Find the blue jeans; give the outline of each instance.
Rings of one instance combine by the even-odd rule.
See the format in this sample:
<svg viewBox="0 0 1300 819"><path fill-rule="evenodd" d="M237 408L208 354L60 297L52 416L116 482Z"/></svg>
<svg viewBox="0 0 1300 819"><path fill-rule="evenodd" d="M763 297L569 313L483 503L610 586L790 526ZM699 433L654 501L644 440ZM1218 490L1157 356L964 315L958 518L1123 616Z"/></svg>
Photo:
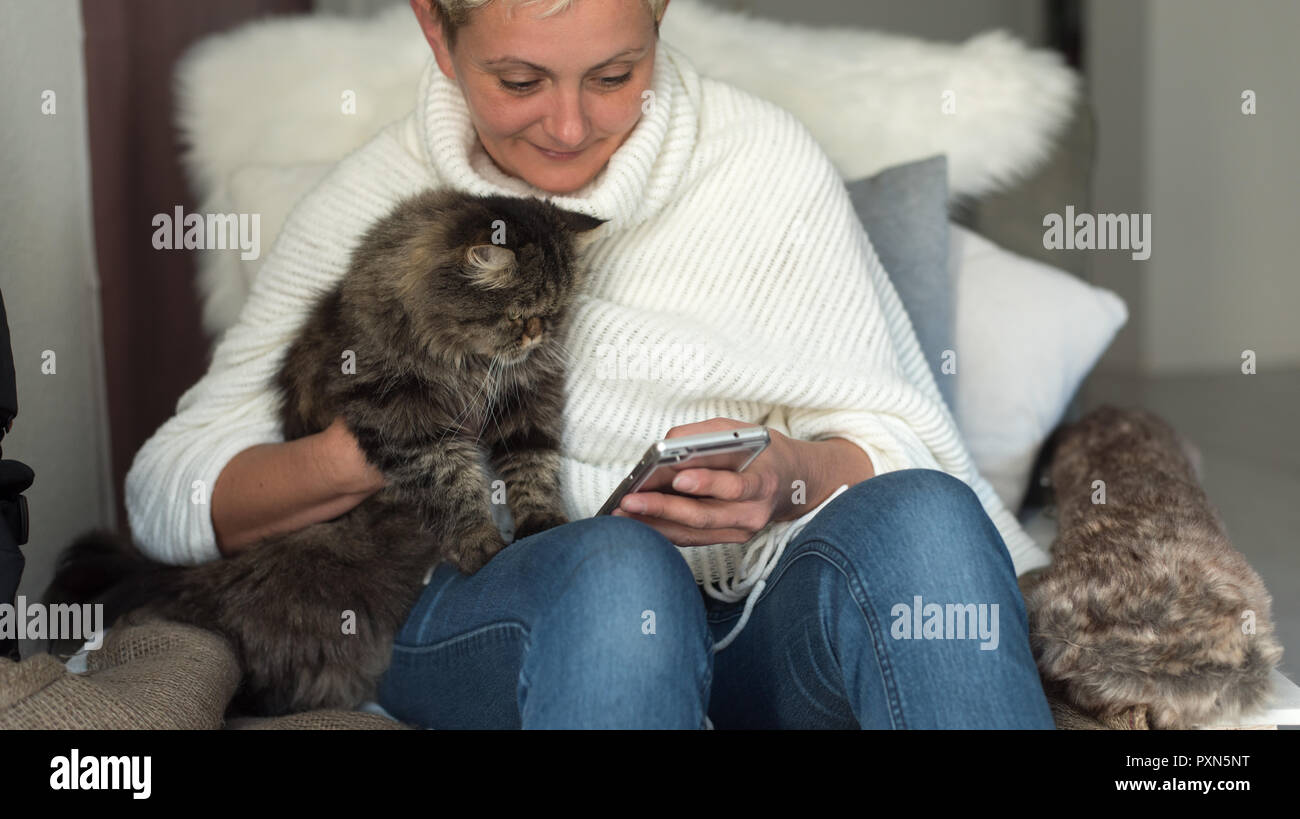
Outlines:
<svg viewBox="0 0 1300 819"><path fill-rule="evenodd" d="M708 714L715 728L1053 728L1053 722L1029 647L1024 604L1006 546L972 490L958 479L933 469L890 472L852 486L831 502L788 544L740 635L715 656L711 646L731 631L744 606L705 596L675 546L651 527L633 519L607 516L576 521L514 542L471 577L446 564L438 568L396 639L390 667L380 684L379 703L401 721L432 728L701 728Z"/></svg>

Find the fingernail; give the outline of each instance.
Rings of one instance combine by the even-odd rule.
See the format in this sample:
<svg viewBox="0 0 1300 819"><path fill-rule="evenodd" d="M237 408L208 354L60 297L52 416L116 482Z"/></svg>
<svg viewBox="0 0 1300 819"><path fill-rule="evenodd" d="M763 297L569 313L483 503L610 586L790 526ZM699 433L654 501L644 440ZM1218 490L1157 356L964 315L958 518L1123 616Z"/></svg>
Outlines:
<svg viewBox="0 0 1300 819"><path fill-rule="evenodd" d="M640 513L645 511L645 503L643 500L632 498L626 498L623 504L623 508L627 511L634 513Z"/></svg>
<svg viewBox="0 0 1300 819"><path fill-rule="evenodd" d="M674 479L673 486L676 490L689 492L697 488L698 482L692 477L684 475L679 475Z"/></svg>

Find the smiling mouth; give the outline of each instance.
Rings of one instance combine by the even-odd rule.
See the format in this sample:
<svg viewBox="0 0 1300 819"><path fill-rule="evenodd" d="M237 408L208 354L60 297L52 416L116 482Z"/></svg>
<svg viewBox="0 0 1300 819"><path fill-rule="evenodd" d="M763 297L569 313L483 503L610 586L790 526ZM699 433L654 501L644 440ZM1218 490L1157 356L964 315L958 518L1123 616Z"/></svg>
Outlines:
<svg viewBox="0 0 1300 819"><path fill-rule="evenodd" d="M548 158L562 161L575 159L585 151L561 152L552 151L533 145L542 155Z"/></svg>

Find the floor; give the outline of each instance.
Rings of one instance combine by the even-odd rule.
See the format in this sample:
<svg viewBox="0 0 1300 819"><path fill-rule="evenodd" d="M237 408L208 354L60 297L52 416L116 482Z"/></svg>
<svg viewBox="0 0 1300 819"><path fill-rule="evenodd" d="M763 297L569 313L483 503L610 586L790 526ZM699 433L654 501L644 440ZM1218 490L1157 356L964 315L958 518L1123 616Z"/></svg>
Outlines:
<svg viewBox="0 0 1300 819"><path fill-rule="evenodd" d="M1261 575L1273 596L1276 629L1284 648L1281 670L1293 680L1300 680L1300 426L1300 368L1271 373L1140 377L1094 373L1082 390L1078 399L1082 412L1105 403L1146 408L1161 415L1199 447L1203 457L1203 483L1208 496L1219 509L1235 546Z"/></svg>

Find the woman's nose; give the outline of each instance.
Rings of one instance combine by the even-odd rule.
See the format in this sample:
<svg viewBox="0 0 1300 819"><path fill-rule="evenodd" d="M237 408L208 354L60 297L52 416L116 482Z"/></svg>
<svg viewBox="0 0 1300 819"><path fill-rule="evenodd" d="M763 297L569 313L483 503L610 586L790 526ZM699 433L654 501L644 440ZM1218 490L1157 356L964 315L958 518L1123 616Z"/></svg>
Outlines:
<svg viewBox="0 0 1300 819"><path fill-rule="evenodd" d="M570 151L579 149L587 137L588 127L581 99L581 92L573 89L561 89L556 94L552 111L548 119L546 131L555 144L547 147L559 151Z"/></svg>

